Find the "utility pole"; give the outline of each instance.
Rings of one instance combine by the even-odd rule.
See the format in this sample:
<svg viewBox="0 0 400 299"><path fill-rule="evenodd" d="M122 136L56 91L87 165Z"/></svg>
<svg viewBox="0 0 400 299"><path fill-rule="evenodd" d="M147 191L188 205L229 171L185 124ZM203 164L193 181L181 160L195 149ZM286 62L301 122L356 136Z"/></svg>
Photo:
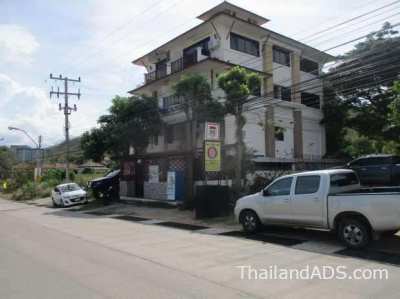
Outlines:
<svg viewBox="0 0 400 299"><path fill-rule="evenodd" d="M54 77L51 73L49 78L53 80L64 81L64 90L62 93L57 87L57 91L51 90L50 93L50 99L54 95L56 95L58 99L60 95L64 95L64 106L59 102L59 110L64 112L65 120L65 129L66 151L66 181L69 182L69 150L70 152L69 145L69 116L73 111L77 112L77 107L75 103L71 108L69 105L68 96L77 96L79 100L81 95L79 88L78 93L74 93L68 92L68 82L81 82L81 78L75 79L71 79L67 77L64 77L60 74L59 77Z"/></svg>

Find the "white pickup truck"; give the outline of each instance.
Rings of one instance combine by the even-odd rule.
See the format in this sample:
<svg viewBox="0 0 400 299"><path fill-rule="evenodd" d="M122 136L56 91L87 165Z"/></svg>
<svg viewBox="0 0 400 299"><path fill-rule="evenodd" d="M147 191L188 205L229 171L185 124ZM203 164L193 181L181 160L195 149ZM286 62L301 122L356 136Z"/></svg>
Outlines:
<svg viewBox="0 0 400 299"><path fill-rule="evenodd" d="M249 233L255 232L264 224L317 228L337 231L339 237L349 248L360 248L366 246L373 237L377 237L382 233L393 234L400 230L400 187L377 188L361 189L358 177L352 170L340 169L333 169L300 173L279 177L259 193L243 197L236 202L235 215L245 231Z"/></svg>

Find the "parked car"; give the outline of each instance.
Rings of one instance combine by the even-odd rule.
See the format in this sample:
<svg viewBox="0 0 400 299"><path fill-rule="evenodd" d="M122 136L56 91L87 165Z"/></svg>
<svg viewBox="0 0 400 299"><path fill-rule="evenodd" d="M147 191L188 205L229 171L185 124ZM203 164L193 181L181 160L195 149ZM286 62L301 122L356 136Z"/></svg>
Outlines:
<svg viewBox="0 0 400 299"><path fill-rule="evenodd" d="M269 224L302 227L311 227L336 231L339 238L350 248L360 248L366 246L373 237L378 237L382 232L395 234L400 228L400 187L372 188L361 189L358 177L354 171L346 169L332 169L330 170L313 171L284 176L277 179L260 192L238 199L235 208L235 215L238 221L242 224L244 231L251 233L257 231L262 224Z"/></svg>
<svg viewBox="0 0 400 299"><path fill-rule="evenodd" d="M367 155L369 156L364 156L350 162L346 166L351 169L355 171L358 175L360 179L361 184L367 186L400 186L400 157L392 155Z"/></svg>
<svg viewBox="0 0 400 299"><path fill-rule="evenodd" d="M88 203L87 195L86 191L81 188L78 184L74 183L65 183L67 184L62 184L55 187L52 191L51 198L52 198L53 206L58 207L62 207L69 206L80 203Z"/></svg>
<svg viewBox="0 0 400 299"><path fill-rule="evenodd" d="M118 194L119 194L119 186L120 170L116 170L109 172L106 176L99 178L98 178L88 182L88 186L92 191L95 198L106 198L114 196Z"/></svg>

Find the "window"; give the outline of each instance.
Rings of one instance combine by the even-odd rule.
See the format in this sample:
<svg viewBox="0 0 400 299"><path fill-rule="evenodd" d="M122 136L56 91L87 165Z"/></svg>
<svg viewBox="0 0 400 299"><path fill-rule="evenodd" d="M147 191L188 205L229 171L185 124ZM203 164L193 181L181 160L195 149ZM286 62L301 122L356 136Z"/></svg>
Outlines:
<svg viewBox="0 0 400 299"><path fill-rule="evenodd" d="M366 161L367 162L366 165L367 166L382 165L391 164L391 157L375 157L373 158L367 158Z"/></svg>
<svg viewBox="0 0 400 299"><path fill-rule="evenodd" d="M152 135L151 143L156 146L158 145L158 135L154 135L153 137Z"/></svg>
<svg viewBox="0 0 400 299"><path fill-rule="evenodd" d="M319 95L303 92L301 94L301 102L306 106L314 108L320 109L320 97Z"/></svg>
<svg viewBox="0 0 400 299"><path fill-rule="evenodd" d="M289 87L285 87L277 85L274 85L274 98L280 99L286 101L291 101L291 88Z"/></svg>
<svg viewBox="0 0 400 299"><path fill-rule="evenodd" d="M273 61L280 64L287 66L290 66L290 53L289 51L279 47L274 46L273 49Z"/></svg>
<svg viewBox="0 0 400 299"><path fill-rule="evenodd" d="M210 38L211 37L208 37L188 47L183 50L183 56L189 56L196 52L199 47L201 48L201 54L205 56L210 56L209 46Z"/></svg>
<svg viewBox="0 0 400 299"><path fill-rule="evenodd" d="M284 141L284 129L280 127L275 127L275 140L278 141Z"/></svg>
<svg viewBox="0 0 400 299"><path fill-rule="evenodd" d="M318 63L311 60L309 60L305 58L301 58L300 63L300 70L304 72L310 73L318 75L319 70L319 66Z"/></svg>
<svg viewBox="0 0 400 299"><path fill-rule="evenodd" d="M264 193L268 196L279 196L290 195L290 192L293 178L291 177L289 178L287 178L281 179L272 184L269 188L266 189Z"/></svg>
<svg viewBox="0 0 400 299"><path fill-rule="evenodd" d="M167 141L169 144L173 143L174 139L174 133L173 126L168 126L166 130L166 135L167 135L166 137Z"/></svg>
<svg viewBox="0 0 400 299"><path fill-rule="evenodd" d="M368 164L367 159L363 158L364 159L358 159L354 161L349 163L349 166L352 167L357 167L364 166Z"/></svg>
<svg viewBox="0 0 400 299"><path fill-rule="evenodd" d="M257 57L260 55L259 50L259 42L239 35L231 32L230 35L230 45L231 49L232 49L252 55L257 56Z"/></svg>
<svg viewBox="0 0 400 299"><path fill-rule="evenodd" d="M298 176L297 179L296 183L295 194L311 194L315 193L319 190L320 182L320 176Z"/></svg>
<svg viewBox="0 0 400 299"><path fill-rule="evenodd" d="M185 124L183 123L179 124L176 124L168 126L167 127L166 138L167 136L167 142L170 144L176 141L184 139L184 134Z"/></svg>
<svg viewBox="0 0 400 299"><path fill-rule="evenodd" d="M330 176L330 186L333 187L342 187L346 186L355 185L359 184L359 181L355 173L343 173L341 174L334 174Z"/></svg>

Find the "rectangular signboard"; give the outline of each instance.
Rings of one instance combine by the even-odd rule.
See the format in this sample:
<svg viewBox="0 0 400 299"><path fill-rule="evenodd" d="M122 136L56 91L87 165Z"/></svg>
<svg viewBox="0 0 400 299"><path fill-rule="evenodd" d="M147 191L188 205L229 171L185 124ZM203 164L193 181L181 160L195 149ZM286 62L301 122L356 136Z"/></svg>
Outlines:
<svg viewBox="0 0 400 299"><path fill-rule="evenodd" d="M208 172L217 172L221 171L221 142L217 141L205 141L205 171Z"/></svg>

